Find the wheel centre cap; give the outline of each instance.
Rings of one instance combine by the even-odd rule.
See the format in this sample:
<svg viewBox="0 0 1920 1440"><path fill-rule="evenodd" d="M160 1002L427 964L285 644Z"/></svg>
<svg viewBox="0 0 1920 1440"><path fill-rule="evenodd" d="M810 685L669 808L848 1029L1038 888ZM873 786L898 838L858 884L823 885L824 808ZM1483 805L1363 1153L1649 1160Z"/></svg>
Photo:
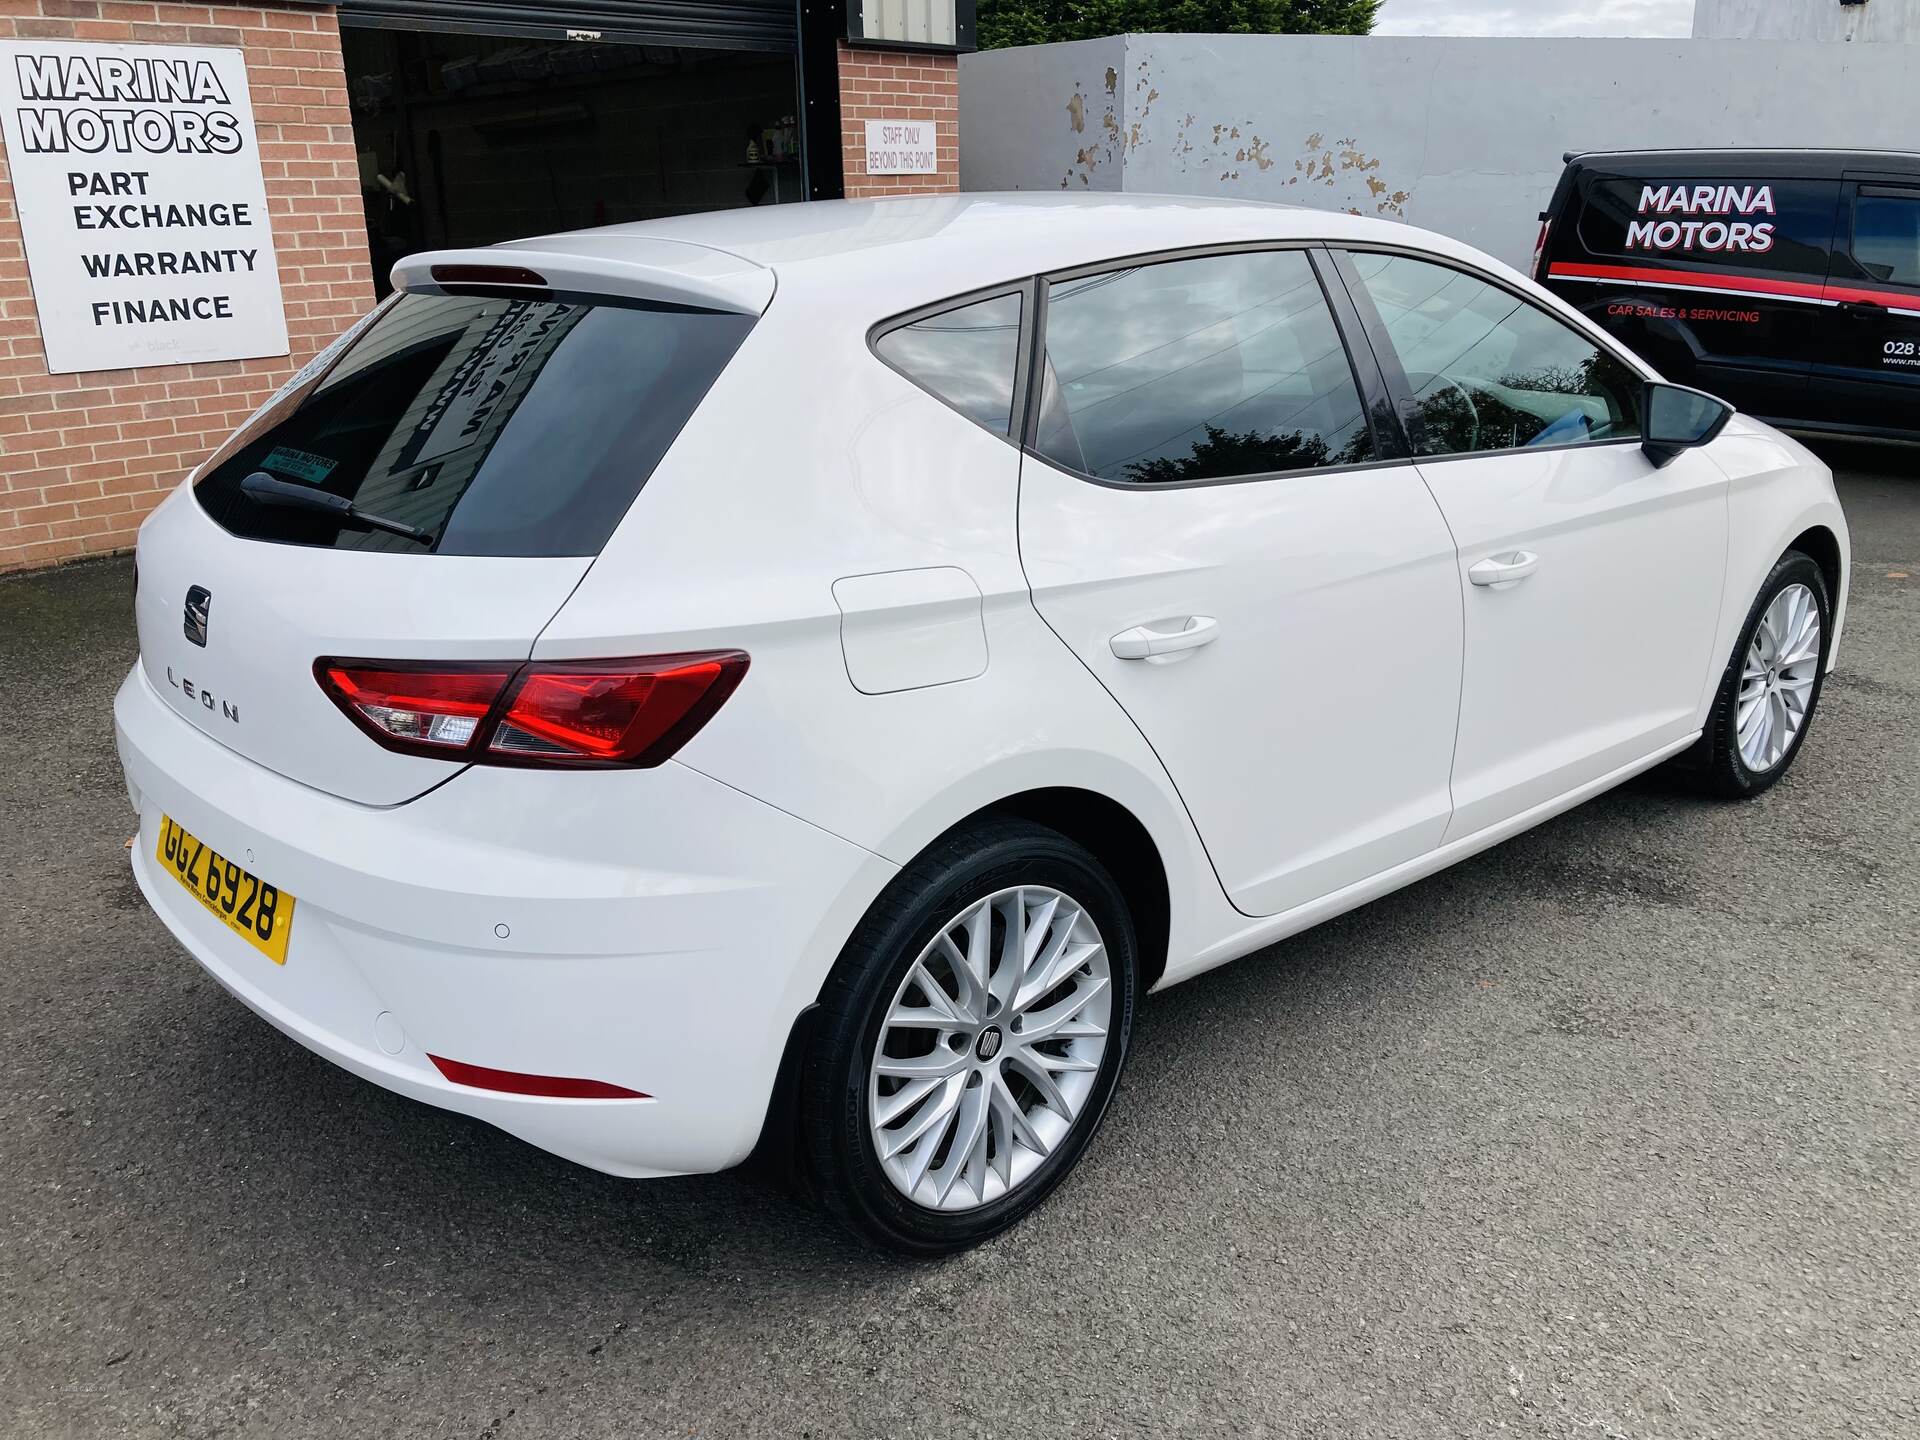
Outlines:
<svg viewBox="0 0 1920 1440"><path fill-rule="evenodd" d="M1003 1037L1002 1032L998 1026L989 1026L980 1033L975 1047L977 1058L983 1062L992 1060L1000 1050Z"/></svg>

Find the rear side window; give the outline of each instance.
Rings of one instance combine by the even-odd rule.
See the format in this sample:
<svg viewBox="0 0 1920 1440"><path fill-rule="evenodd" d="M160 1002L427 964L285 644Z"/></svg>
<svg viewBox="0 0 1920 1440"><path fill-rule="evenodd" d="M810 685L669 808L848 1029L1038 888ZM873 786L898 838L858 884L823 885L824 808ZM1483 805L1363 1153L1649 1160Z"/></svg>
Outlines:
<svg viewBox="0 0 1920 1440"><path fill-rule="evenodd" d="M1379 313L1417 400L1425 437L1419 453L1436 456L1631 439L1639 435L1640 376L1584 335L1509 292L1463 272L1408 257L1358 253L1352 258Z"/></svg>
<svg viewBox="0 0 1920 1440"><path fill-rule="evenodd" d="M1036 450L1062 467L1110 481L1146 485L1242 477L1365 462L1376 452L1346 352L1309 260L1298 250L1230 254L1164 262L1049 283L1042 407Z"/></svg>
<svg viewBox="0 0 1920 1440"><path fill-rule="evenodd" d="M751 316L560 297L549 300L403 295L350 344L319 381L295 390L229 441L195 486L197 499L217 524L248 538L335 548L498 556L590 556L598 553L652 471L754 323ZM358 508L427 532L429 545L291 505L262 503L242 491L242 481L255 471L353 502Z"/></svg>
<svg viewBox="0 0 1920 1440"><path fill-rule="evenodd" d="M1022 303L1018 293L986 299L937 314L888 331L874 342L875 351L884 361L980 425L1002 436L1010 435L1017 369Z"/></svg>
<svg viewBox="0 0 1920 1440"><path fill-rule="evenodd" d="M1840 187L1837 181L1690 178L1683 175L1650 179L1596 179L1589 181L1577 231L1582 245L1591 254L1656 265L1680 261L1826 277Z"/></svg>
<svg viewBox="0 0 1920 1440"><path fill-rule="evenodd" d="M1892 283L1920 286L1920 192L1861 191L1855 202L1853 234L1853 257L1861 269L1872 278Z"/></svg>

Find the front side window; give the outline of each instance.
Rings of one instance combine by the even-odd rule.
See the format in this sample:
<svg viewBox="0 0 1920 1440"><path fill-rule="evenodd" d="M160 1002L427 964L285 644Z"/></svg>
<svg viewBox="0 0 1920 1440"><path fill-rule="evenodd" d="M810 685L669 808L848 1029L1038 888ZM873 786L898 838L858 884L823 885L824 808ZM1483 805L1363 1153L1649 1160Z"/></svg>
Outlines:
<svg viewBox="0 0 1920 1440"><path fill-rule="evenodd" d="M1624 363L1573 328L1502 288L1446 266L1400 256L1358 253L1352 258L1407 374L1425 431L1419 454L1442 455L1624 440L1638 437L1641 378Z"/></svg>
<svg viewBox="0 0 1920 1440"><path fill-rule="evenodd" d="M1151 264L1049 284L1041 419L1035 449L1066 469L1111 481L1146 485L1240 477L1364 462L1375 457L1372 436L1341 338L1307 256L1296 250L1223 255Z"/></svg>
<svg viewBox="0 0 1920 1440"><path fill-rule="evenodd" d="M198 502L219 525L246 538L326 547L491 556L588 556L596 554L754 323L750 316L625 302L406 294L375 316L319 380L292 388L229 440L196 484ZM255 471L283 484L308 488L421 531L417 541L294 505L260 503L243 485Z"/></svg>
<svg viewBox="0 0 1920 1440"><path fill-rule="evenodd" d="M1883 282L1920 286L1920 193L1876 193L1864 190L1855 201L1853 251L1854 259L1865 274Z"/></svg>
<svg viewBox="0 0 1920 1440"><path fill-rule="evenodd" d="M1002 436L1011 432L1021 318L1021 297L1016 293L982 300L890 330L875 341L875 351L890 365L980 425Z"/></svg>

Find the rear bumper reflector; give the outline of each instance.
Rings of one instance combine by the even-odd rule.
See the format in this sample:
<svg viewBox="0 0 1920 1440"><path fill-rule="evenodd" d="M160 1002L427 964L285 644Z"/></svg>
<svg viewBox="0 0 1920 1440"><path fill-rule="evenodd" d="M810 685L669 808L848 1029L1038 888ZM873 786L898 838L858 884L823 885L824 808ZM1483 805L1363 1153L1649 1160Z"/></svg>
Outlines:
<svg viewBox="0 0 1920 1440"><path fill-rule="evenodd" d="M652 1098L643 1092L591 1079L535 1075L474 1065L430 1055L429 1059L447 1080L469 1087L506 1093L553 1098L584 1099L645 1099Z"/></svg>

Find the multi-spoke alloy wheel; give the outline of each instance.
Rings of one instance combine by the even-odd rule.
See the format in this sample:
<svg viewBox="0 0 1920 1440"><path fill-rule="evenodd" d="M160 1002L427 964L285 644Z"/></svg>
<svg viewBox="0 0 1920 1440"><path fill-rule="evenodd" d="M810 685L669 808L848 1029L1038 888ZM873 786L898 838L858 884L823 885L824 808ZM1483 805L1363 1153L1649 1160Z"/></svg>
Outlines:
<svg viewBox="0 0 1920 1440"><path fill-rule="evenodd" d="M1791 549L1778 560L1755 594L1731 657L1722 674L1699 744L1675 765L1710 792L1728 799L1759 795L1781 779L1806 741L1821 692L1833 629L1830 575L1810 555Z"/></svg>
<svg viewBox="0 0 1920 1440"><path fill-rule="evenodd" d="M891 881L850 936L819 996L798 1081L798 1135L809 1189L831 1213L870 1242L917 1257L950 1253L997 1234L1043 1201L1085 1154L1114 1092L1128 1052L1139 972L1134 911L1111 870L1077 840L1025 817L988 816L954 829L930 845Z"/></svg>
<svg viewBox="0 0 1920 1440"><path fill-rule="evenodd" d="M1745 656L1737 702L1737 736L1742 761L1754 774L1766 773L1781 763L1801 730L1818 677L1822 646L1821 611L1809 586L1797 583L1781 588L1762 613Z"/></svg>
<svg viewBox="0 0 1920 1440"><path fill-rule="evenodd" d="M882 1019L869 1070L868 1110L873 1147L893 1187L916 1204L942 1210L971 1210L1004 1196L1025 1182L1068 1133L1088 1099L1106 1051L1112 1004L1112 980L1106 947L1090 915L1069 896L1045 886L1014 886L972 902L941 928L908 969Z"/></svg>

